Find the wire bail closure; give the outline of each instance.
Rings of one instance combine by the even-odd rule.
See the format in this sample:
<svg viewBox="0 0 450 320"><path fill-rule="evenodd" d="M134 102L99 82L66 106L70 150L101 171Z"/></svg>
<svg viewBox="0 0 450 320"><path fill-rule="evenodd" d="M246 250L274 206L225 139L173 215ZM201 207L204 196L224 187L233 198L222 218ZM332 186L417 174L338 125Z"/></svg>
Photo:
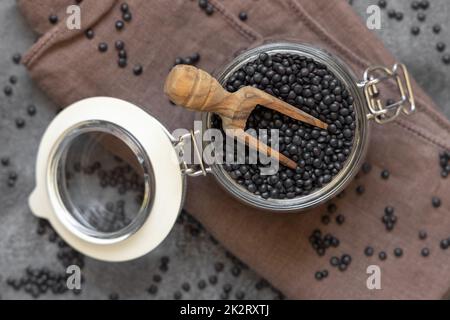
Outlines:
<svg viewBox="0 0 450 320"><path fill-rule="evenodd" d="M198 145L197 141L197 137L200 133L200 131L196 131L190 130L190 133L185 134L179 137L179 139L175 142L174 146L177 151L180 162L181 169L182 173L188 176L195 177L202 176L206 176L211 170L210 168L206 168L204 164L203 159L202 153ZM184 158L185 151L184 148L186 146L190 147L192 142L192 144L196 157L199 163L197 164L188 164Z"/></svg>
<svg viewBox="0 0 450 320"><path fill-rule="evenodd" d="M364 73L364 80L358 85L364 88L363 89L370 113L366 115L368 119L374 119L377 123L382 124L390 122L396 119L402 112L406 115L414 113L416 108L409 74L405 65L400 63L395 63L391 69L381 66L375 66L367 68ZM378 85L383 82L393 80L394 80L400 97L400 100L387 105L381 102L380 95L380 91Z"/></svg>

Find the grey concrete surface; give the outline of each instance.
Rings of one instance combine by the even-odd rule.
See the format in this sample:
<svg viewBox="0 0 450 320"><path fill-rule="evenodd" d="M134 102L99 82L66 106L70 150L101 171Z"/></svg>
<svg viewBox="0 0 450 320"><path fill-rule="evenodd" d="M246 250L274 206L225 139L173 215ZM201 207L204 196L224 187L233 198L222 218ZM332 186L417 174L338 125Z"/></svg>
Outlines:
<svg viewBox="0 0 450 320"><path fill-rule="evenodd" d="M43 235L37 234L38 222L31 214L27 204L27 198L34 186L34 166L39 141L47 125L55 115L57 108L34 86L23 67L11 63L11 56L16 52L25 52L34 41L34 37L19 14L13 0L1 0L0 5L0 88L7 84L11 75L18 76L18 83L13 86L14 94L8 98L0 91L0 157L11 157L10 167L0 167L0 296L4 299L28 299L32 297L22 290L16 291L7 284L9 278L22 278L27 267L37 268L46 267L57 273L64 273L65 269L57 258L62 249L51 240L51 231ZM209 235L193 221L176 224L170 235L156 251L136 261L116 264L105 263L86 258L83 274L85 280L80 296L69 292L59 295L50 293L40 297L46 299L106 299L113 293L117 293L121 299L171 299L178 290L184 298L201 299L220 299L224 284L231 284L233 288L229 298L235 298L237 293L244 292L247 299L272 299L279 295L270 288L256 290L255 285L260 279L254 272L242 266L227 254L221 246L212 241ZM382 15L382 29L377 31L388 46L400 60L406 63L415 77L450 118L450 65L444 65L441 61L442 53L438 53L435 48L436 41L442 41L450 45L450 23L448 19L450 11L450 2L443 0L433 0L425 22L418 22L408 0L388 0L388 7L402 11L405 17L401 22L387 18L386 11ZM208 284L208 277L215 274L214 264L222 261L225 265L224 271L218 275L218 284ZM367 5L377 1L353 0L353 7L364 19ZM162 281L158 285L158 293L154 296L146 292L147 288L154 283L152 279L155 274L162 275ZM7 176L12 169L19 174L15 188L7 187ZM26 107L32 102L39 108L35 117L27 116ZM162 256L170 257L169 267L166 272L160 270ZM419 36L412 36L409 29L413 25L420 25L422 30ZM430 32L433 23L439 23L443 28L438 36ZM22 129L17 129L14 121L18 118L24 118L27 125ZM206 289L199 289L197 283L204 279L207 283ZM191 284L189 292L182 291L181 287L184 282Z"/></svg>

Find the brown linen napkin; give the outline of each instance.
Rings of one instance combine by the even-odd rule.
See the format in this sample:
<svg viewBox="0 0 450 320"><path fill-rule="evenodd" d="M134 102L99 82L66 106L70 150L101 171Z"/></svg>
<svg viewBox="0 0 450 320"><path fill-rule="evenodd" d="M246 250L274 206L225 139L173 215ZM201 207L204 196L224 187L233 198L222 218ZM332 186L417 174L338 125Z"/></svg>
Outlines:
<svg viewBox="0 0 450 320"><path fill-rule="evenodd" d="M327 226L321 225L321 216L327 212L327 204L305 213L281 214L263 212L243 205L224 192L212 177L190 179L185 208L203 223L208 230L232 252L291 298L311 299L320 298L431 299L442 298L450 286L450 252L439 249L439 241L450 236L450 204L448 200L449 181L439 178L438 150L450 148L450 123L439 113L431 100L418 86L414 85L419 113L383 126L373 124L371 142L367 160L373 167L369 173L360 175L347 189L345 195L332 201L338 208L334 215L343 214L347 221L341 226L333 221ZM115 21L120 18L120 2L115 0L82 1L82 31L68 31L63 20L66 5L74 4L72 0L17 1L34 30L43 35L25 57L24 62L37 84L62 107L86 97L104 95L125 99L143 107L170 129L191 127L194 114L169 104L163 93L164 80L176 57L199 52L201 56L200 67L212 72L230 60L236 52L260 44L266 39L295 39L325 48L342 59L359 75L371 64L390 65L395 61L375 35L366 28L345 1L317 0L313 1L287 0L256 1L210 0L216 11L211 17L198 8L197 1L176 0L172 1L127 0L133 12L133 20L119 33L114 28ZM338 248L327 250L325 257L318 257L307 239L317 227L338 237L341 243ZM133 75L130 67L123 69L117 67L114 41L124 39L128 50L130 66L138 62L144 66L144 74L139 77ZM380 265L382 272L382 290L368 290L366 268L372 264ZM399 221L392 232L387 232L380 220L387 205L393 206ZM347 272L340 272L329 264L330 256L338 256L349 253L354 258ZM331 272L327 279L320 281L314 279L315 271L327 269ZM49 13L59 14L61 22L53 27L48 24ZM444 201L437 210L431 206L431 196L440 196ZM369 259L362 253L368 244L375 248L375 255ZM109 43L108 53L100 54L97 49L99 41ZM87 40L83 31L91 27L95 30L95 39ZM249 18L245 24L236 17L241 10L248 12ZM381 169L387 169L392 173L387 181L380 178ZM427 230L428 238L422 241L417 238L419 229ZM383 249L388 253L388 260L380 261L376 255ZM402 258L393 257L393 249L397 247L404 249ZM428 246L432 252L428 258L421 257L420 250ZM367 191L359 196L354 189L361 184Z"/></svg>

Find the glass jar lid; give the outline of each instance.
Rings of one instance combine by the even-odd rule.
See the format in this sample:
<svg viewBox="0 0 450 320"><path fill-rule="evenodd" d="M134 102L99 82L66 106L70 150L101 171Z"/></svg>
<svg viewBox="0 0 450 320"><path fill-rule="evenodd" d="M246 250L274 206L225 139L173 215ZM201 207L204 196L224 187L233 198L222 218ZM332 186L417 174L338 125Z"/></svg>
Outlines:
<svg viewBox="0 0 450 320"><path fill-rule="evenodd" d="M159 122L137 106L119 99L103 97L81 100L62 111L49 125L40 145L36 168L37 186L30 198L30 206L34 215L47 219L63 239L70 245L85 254L101 260L112 261L122 261L136 258L154 249L169 233L175 222L184 200L184 180L173 138Z"/></svg>

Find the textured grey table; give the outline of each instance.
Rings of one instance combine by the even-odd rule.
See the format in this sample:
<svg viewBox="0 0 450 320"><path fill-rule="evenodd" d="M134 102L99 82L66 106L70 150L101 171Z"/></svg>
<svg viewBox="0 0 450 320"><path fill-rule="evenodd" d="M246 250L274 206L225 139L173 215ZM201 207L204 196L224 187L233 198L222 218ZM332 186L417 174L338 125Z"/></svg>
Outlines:
<svg viewBox="0 0 450 320"><path fill-rule="evenodd" d="M61 275L65 270L57 256L71 249L60 248L50 232L40 235L36 232L38 226L37 219L32 216L27 204L27 198L34 186L34 165L39 141L47 125L55 115L57 108L38 90L34 88L23 67L11 63L11 56L16 52L25 52L34 41L34 37L19 14L13 0L1 0L0 8L0 88L7 84L11 75L18 76L18 83L13 86L14 94L8 98L0 91L0 157L11 157L10 167L0 167L0 295L3 299L22 298L27 299L32 297L23 290L15 290L8 284L8 279L17 279L23 276L27 267L36 268L46 267ZM73 299L106 299L113 294L125 299L173 298L176 292L181 293L183 298L202 299L220 299L225 283L233 286L229 297L234 298L245 293L245 298L262 299L271 299L279 295L269 287L260 288L258 276L234 259L203 230L196 223L184 217L185 222L177 224L170 235L156 251L136 261L117 264L104 263L87 258L84 259L83 275L85 280L80 296L69 292L58 294L48 293L40 298ZM450 65L444 65L441 60L442 54L435 49L436 42L441 41L450 44L450 26L448 19L450 12L450 3L445 0L434 0L428 10L425 22L417 22L416 13L411 10L409 0L389 0L387 6L405 13L402 21L387 18L386 9L382 15L382 29L377 31L388 46L400 60L407 64L411 72L450 117L450 72ZM353 7L365 19L367 5L377 1L353 0ZM217 275L217 284L211 283L207 279L216 273L214 268L217 261L225 264L224 270ZM18 179L14 189L7 186L8 173L12 170L18 172ZM28 116L26 109L31 102L37 106L37 114L33 117ZM411 25L421 25L421 32L419 36L410 35ZM27 125L22 129L17 129L14 122L18 118L24 118ZM433 34L431 28L434 23L439 23L443 28L439 35ZM161 259L164 255L170 258L167 270L161 266ZM146 291L152 284L158 288L157 294L150 294ZM182 289L183 283L189 283L191 289L187 292ZM161 275L162 280L156 283L153 279L154 275ZM198 285L203 279L207 286L201 290Z"/></svg>

